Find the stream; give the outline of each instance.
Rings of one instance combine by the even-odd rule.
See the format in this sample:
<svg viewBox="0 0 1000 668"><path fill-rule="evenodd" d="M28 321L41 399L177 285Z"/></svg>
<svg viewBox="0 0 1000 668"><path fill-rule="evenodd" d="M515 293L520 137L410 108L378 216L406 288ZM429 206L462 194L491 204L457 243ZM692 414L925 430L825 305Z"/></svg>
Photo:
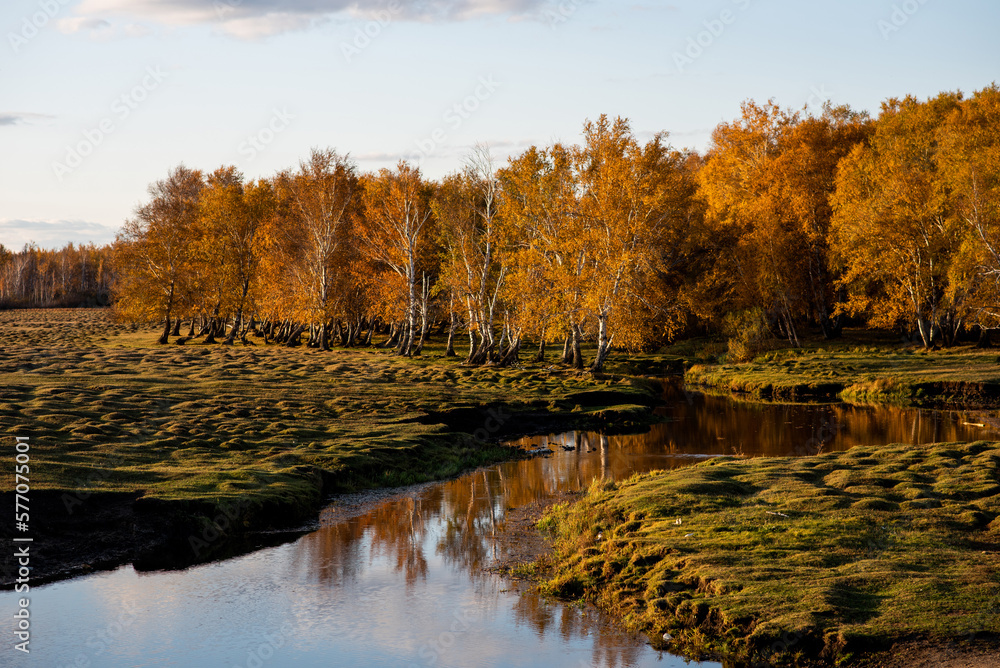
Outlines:
<svg viewBox="0 0 1000 668"><path fill-rule="evenodd" d="M0 652L0 665L54 668L200 666L228 668L363 666L421 667L522 666L546 667L721 666L714 662L694 662L650 648L643 637L624 633L594 608L549 601L488 569L503 557L504 544L494 539L510 510L564 492L584 489L596 476L617 479L653 469L673 469L718 455L782 456L844 450L858 444L912 443L996 438L995 419L984 413L817 404L797 405L745 403L671 388L662 412L665 420L643 434L619 435L579 432L525 438L514 442L527 449L550 448L551 454L480 469L451 480L352 499L336 499L322 513L315 529L295 540L227 560L176 571L137 572L132 565L31 588L31 654L15 651L10 616ZM8 616L23 595L2 591L0 607Z"/></svg>

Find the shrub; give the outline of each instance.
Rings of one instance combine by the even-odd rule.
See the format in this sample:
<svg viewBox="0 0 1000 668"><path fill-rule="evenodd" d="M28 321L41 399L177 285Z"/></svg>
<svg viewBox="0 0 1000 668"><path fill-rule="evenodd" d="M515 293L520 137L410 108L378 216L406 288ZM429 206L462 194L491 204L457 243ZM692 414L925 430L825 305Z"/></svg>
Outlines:
<svg viewBox="0 0 1000 668"><path fill-rule="evenodd" d="M749 362L759 355L779 347L770 329L764 312L760 307L730 314L726 317L725 324L726 329L730 336L728 340L728 362Z"/></svg>

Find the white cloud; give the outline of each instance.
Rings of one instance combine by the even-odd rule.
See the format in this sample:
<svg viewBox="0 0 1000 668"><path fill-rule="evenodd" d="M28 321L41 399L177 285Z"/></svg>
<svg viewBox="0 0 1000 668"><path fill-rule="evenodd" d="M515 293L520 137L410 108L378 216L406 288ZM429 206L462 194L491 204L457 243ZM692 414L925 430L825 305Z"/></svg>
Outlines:
<svg viewBox="0 0 1000 668"><path fill-rule="evenodd" d="M57 24L58 30L65 34L71 34L85 32L105 31L112 28L111 23L102 18L78 16L74 17L60 19Z"/></svg>
<svg viewBox="0 0 1000 668"><path fill-rule="evenodd" d="M55 117L51 115L45 114L25 112L4 112L0 111L0 126L6 126L28 124L33 124L42 121L53 120Z"/></svg>
<svg viewBox="0 0 1000 668"><path fill-rule="evenodd" d="M114 239L116 230L98 223L76 220L61 220L51 221L12 219L0 220L0 244L12 250L20 250L24 245L32 242L43 248L61 248L69 242L77 244L93 243L100 245L111 243Z"/></svg>
<svg viewBox="0 0 1000 668"><path fill-rule="evenodd" d="M326 21L333 15L342 14L358 18L369 18L389 12L394 19L421 22L460 21L489 16L517 17L537 10L547 0L383 0L379 1L325 0L88 0L87 0L83 0L76 9L77 16L60 22L60 30L65 22L65 31L95 30L89 24L107 23L106 17L127 17L172 26L207 24L218 26L223 33L242 39L258 39L277 34L305 29Z"/></svg>
<svg viewBox="0 0 1000 668"><path fill-rule="evenodd" d="M76 16L60 19L57 24L58 30L65 34L84 34L90 38L100 41L105 41L120 37L142 37L154 32L147 26L135 23L115 24L105 18L85 16Z"/></svg>
<svg viewBox="0 0 1000 668"><path fill-rule="evenodd" d="M221 30L225 33L234 37L247 40L255 40L278 34L306 29L323 20L307 16L285 13L269 13L262 16L250 16L224 21L221 25Z"/></svg>
<svg viewBox="0 0 1000 668"><path fill-rule="evenodd" d="M359 162L368 162L389 163L394 164L399 161L412 158L412 153L394 152L368 152L359 154L351 154L350 157Z"/></svg>
<svg viewBox="0 0 1000 668"><path fill-rule="evenodd" d="M153 30L147 26L142 24L129 23L123 26L122 30L125 35L129 37L141 37L152 34Z"/></svg>

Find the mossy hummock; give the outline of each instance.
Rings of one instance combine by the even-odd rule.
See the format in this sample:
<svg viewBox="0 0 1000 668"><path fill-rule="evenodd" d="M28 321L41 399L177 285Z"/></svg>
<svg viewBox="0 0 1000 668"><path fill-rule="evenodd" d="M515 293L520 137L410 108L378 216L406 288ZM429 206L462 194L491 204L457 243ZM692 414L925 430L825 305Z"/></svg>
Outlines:
<svg viewBox="0 0 1000 668"><path fill-rule="evenodd" d="M951 641L1000 635L1000 443L870 446L811 457L753 459L719 458L685 469L639 475L623 482L596 482L580 502L553 507L538 525L555 536L555 555L537 567L548 574L542 588L558 597L588 599L623 620L630 629L647 631L655 644L695 656L708 653L737 660L765 661L765 665L851 664L859 654L917 638Z"/></svg>

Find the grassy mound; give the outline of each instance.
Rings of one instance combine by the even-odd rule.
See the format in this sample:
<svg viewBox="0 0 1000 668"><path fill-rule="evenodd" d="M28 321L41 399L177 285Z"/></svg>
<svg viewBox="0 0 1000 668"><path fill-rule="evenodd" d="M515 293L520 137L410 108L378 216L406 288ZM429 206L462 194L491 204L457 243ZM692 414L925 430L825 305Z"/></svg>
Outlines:
<svg viewBox="0 0 1000 668"><path fill-rule="evenodd" d="M447 477L466 469L512 456L498 441L536 429L648 422L657 395L649 381L610 374L600 379L547 362L506 369L463 366L460 358L446 357L440 339L426 346L423 356L409 359L375 348L336 349L329 352L262 344L208 345L197 339L157 346L157 330L113 322L106 311L94 309L0 310L0 432L31 439L31 490L51 500L49 511L35 514L35 530L56 539L82 524L97 501L137 506L115 510L123 518L133 511L177 518L164 531L179 523L182 548L190 526L201 526L227 508L242 508L230 532L289 525L315 512L327 492L400 485ZM75 550L61 544L51 547L52 563L67 559ZM13 480L13 456L0 467ZM93 531L107 530L95 510ZM4 490L0 495L13 508L12 494Z"/></svg>
<svg viewBox="0 0 1000 668"><path fill-rule="evenodd" d="M144 496L162 499L214 498L256 492L281 494L298 490L297 482L320 470L341 488L403 484L452 475L505 434L517 432L527 414L598 420L609 411L640 417L641 409L656 399L652 389L645 381L617 376L602 379L545 363L507 369L462 366L461 359L444 357L441 343L430 344L421 358L401 358L388 351L366 348L338 349L331 352L263 345L204 345L196 339L183 345L155 345L155 331L112 322L103 310L0 311L0 428L4 433L32 437L33 488L119 492L144 491Z"/></svg>
<svg viewBox="0 0 1000 668"><path fill-rule="evenodd" d="M790 400L825 398L851 402L899 405L959 405L965 407L1000 407L1000 368L996 351L967 345L929 351L914 345L882 339L866 340L872 333L850 332L840 341L809 341L802 348L774 351L760 355L745 363L713 363L704 359L689 367L685 374L685 382L763 399Z"/></svg>
<svg viewBox="0 0 1000 668"><path fill-rule="evenodd" d="M766 662L762 665L809 665L812 661L851 664L858 652L886 648L894 642L918 638L945 641L1000 633L1000 444L979 443L918 446L855 447L849 451L802 458L716 459L685 469L640 475L621 483L598 482L579 503L554 507L538 525L556 536L556 550L551 563L538 564L550 575L542 587L555 596L588 599L624 620L630 628L648 631L655 642L696 655L706 651L737 660Z"/></svg>

